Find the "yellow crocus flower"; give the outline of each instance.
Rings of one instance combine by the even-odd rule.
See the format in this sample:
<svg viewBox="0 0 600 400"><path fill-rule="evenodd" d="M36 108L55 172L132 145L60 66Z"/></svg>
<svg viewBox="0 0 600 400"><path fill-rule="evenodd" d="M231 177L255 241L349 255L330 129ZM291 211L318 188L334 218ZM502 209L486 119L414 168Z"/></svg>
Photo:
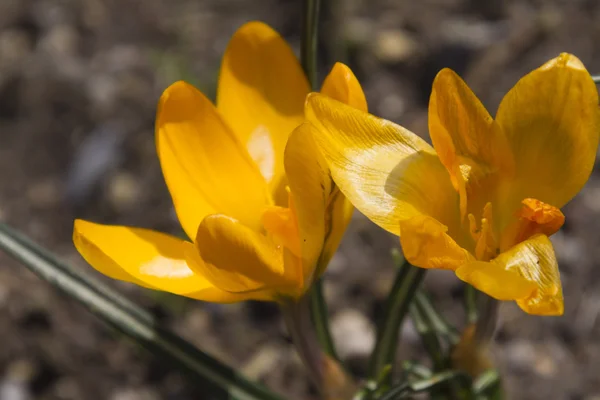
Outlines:
<svg viewBox="0 0 600 400"><path fill-rule="evenodd" d="M334 181L355 207L384 229L399 236L406 260L419 267L452 270L461 279L498 300L514 300L527 313L543 315L561 315L564 309L561 284L556 258L549 237L563 225L564 217L560 210L585 184L593 168L600 132L597 88L581 61L571 54L562 54L521 79L502 100L495 118L491 117L462 79L449 69L441 70L434 81L429 106L429 129L433 147L405 128L349 107L318 94L311 94L307 100L306 115L316 141L330 168Z"/></svg>
<svg viewBox="0 0 600 400"><path fill-rule="evenodd" d="M159 101L156 122L156 145L163 173L182 227L192 242L147 229L103 225L81 220L75 220L73 237L76 248L93 267L109 277L201 300L216 302L234 302L248 299L275 300L300 297L322 271L337 247L351 215L352 207L334 186L326 165L303 125L305 99L310 90L308 82L292 50L276 31L261 22L248 22L235 33L225 52L220 72L216 107L199 91L185 82L177 82L165 90ZM359 84L349 68L338 62L325 80L321 93L366 111L366 100Z"/></svg>

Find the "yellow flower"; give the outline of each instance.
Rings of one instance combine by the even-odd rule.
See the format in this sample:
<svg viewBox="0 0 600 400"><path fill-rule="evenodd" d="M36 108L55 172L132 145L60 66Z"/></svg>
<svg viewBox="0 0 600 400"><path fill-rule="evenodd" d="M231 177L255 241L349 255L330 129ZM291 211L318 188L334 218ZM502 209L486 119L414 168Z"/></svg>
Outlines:
<svg viewBox="0 0 600 400"><path fill-rule="evenodd" d="M593 168L600 132L597 88L582 63L572 55L562 54L521 79L502 100L494 120L466 84L451 70L443 69L435 79L429 105L429 129L433 147L414 134L400 126L346 106L318 94L312 94L307 101L306 114L316 141L330 167L334 181L357 209L383 228L399 236L407 260L418 267L454 270L458 277L499 300L515 300L522 309L530 314L561 315L564 307L558 266L549 237L561 227L565 219L560 210L585 184Z"/></svg>
<svg viewBox="0 0 600 400"><path fill-rule="evenodd" d="M182 227L192 242L147 229L101 225L81 220L75 221L73 238L78 251L98 271L113 278L205 301L232 302L249 299L270 300L301 296L323 270L338 245L351 215L352 207L334 186L326 165L304 125L304 104L310 86L290 47L276 32L263 23L251 22L241 27L234 35L224 55L219 79L216 108L200 91L183 82L177 82L165 90L159 102L156 123L156 145L163 173ZM366 100L358 82L350 70L342 64L336 64L323 84L321 93L366 111Z"/></svg>

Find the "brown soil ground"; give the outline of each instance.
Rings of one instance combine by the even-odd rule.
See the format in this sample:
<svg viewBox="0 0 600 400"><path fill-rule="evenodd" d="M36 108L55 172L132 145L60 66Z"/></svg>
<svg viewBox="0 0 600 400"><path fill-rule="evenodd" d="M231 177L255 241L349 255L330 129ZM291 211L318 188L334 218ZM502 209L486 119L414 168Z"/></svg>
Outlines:
<svg viewBox="0 0 600 400"><path fill-rule="evenodd" d="M275 0L0 0L0 217L81 268L87 268L71 244L72 221L76 216L100 222L142 226L168 232L179 231L154 150L153 124L156 102L163 88L177 79L185 79L213 95L221 56L230 36L243 22L258 18L278 29L296 48L299 42L300 2ZM600 2L592 0L394 0L331 0L323 16L321 74L338 59L351 65L365 89L372 113L396 121L426 137L426 105L432 78L441 67L451 67L462 75L492 112L505 92L523 75L564 50L578 55L592 73L600 73ZM112 331L81 307L0 253L0 400L34 399L193 399L210 397L159 361ZM600 272L599 265L600 174L596 171L584 190L566 207L567 225L553 238L560 261L566 304L565 316L556 319L527 316L511 304L504 305L495 353L510 399L600 399ZM283 329L277 309L269 304L209 305L152 292L119 282L109 282L195 344L290 398L314 398ZM373 324L394 274L388 251L398 243L358 214L328 272L326 289L340 351L358 373L362 371L373 334ZM463 324L460 283L451 275L432 271L425 284L442 311L458 324ZM418 356L421 346L410 323L406 324L401 356Z"/></svg>

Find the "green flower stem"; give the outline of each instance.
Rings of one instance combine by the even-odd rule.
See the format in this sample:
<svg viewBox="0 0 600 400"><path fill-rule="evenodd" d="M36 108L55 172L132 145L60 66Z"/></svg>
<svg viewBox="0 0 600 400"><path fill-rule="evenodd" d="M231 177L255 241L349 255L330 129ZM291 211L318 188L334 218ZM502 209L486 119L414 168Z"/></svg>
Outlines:
<svg viewBox="0 0 600 400"><path fill-rule="evenodd" d="M475 330L473 338L474 342L480 345L488 345L492 340L497 326L499 306L499 301L483 293L479 293L478 297L479 301L479 315L475 326Z"/></svg>
<svg viewBox="0 0 600 400"><path fill-rule="evenodd" d="M130 337L136 342L154 353L158 354L191 377L193 382L207 382L224 391L223 395L240 400L282 400L279 396L256 384L249 381L232 369L211 357L176 335L158 325L147 313L130 303L125 304L108 296L112 292L103 284L84 279L74 273L75 269L58 260L47 250L33 244L23 236L5 224L0 224L0 248L40 277L70 297L78 301L105 322Z"/></svg>
<svg viewBox="0 0 600 400"><path fill-rule="evenodd" d="M369 379L376 380L386 365L393 364L399 339L399 331L414 295L426 273L425 269L417 268L405 261L400 266L392 288L386 302L384 309L383 317L378 328L377 339L374 351L371 356L369 368Z"/></svg>
<svg viewBox="0 0 600 400"><path fill-rule="evenodd" d="M322 279L320 279L314 283L309 295L311 302L312 320L315 327L317 338L321 346L326 353L335 360L339 360L329 326L328 308L324 298L322 284Z"/></svg>
<svg viewBox="0 0 600 400"><path fill-rule="evenodd" d="M303 5L303 20L302 31L301 54L301 65L308 79L310 87L315 91L317 88L317 72L318 38L318 28L320 9L321 4L320 0L304 0Z"/></svg>
<svg viewBox="0 0 600 400"><path fill-rule="evenodd" d="M321 348L311 319L310 296L305 296L297 301L287 301L281 304L282 313L290 335L300 358L317 388L325 399L346 398L349 393L354 393L355 387L336 360L328 356Z"/></svg>
<svg viewBox="0 0 600 400"><path fill-rule="evenodd" d="M477 303L477 299L478 291L472 286L468 284L465 284L464 297L465 306L467 315L467 321L471 324L476 323L478 316Z"/></svg>
<svg viewBox="0 0 600 400"><path fill-rule="evenodd" d="M593 81L597 84L600 84L600 75L596 75L592 76Z"/></svg>

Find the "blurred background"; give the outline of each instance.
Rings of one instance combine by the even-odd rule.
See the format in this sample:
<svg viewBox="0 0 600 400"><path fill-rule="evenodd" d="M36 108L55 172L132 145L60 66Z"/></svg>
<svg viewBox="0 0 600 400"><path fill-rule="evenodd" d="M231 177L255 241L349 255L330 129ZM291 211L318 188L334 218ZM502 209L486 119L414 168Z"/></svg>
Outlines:
<svg viewBox="0 0 600 400"><path fill-rule="evenodd" d="M153 126L156 103L162 90L175 80L185 79L213 97L222 54L232 33L246 21L259 18L275 28L298 49L302 2L287 0L0 0L0 217L71 262L95 274L81 259L70 242L74 217L100 222L141 226L174 233L180 232L155 154ZM371 112L401 124L427 138L426 107L432 80L438 69L449 66L461 74L493 114L505 92L523 75L564 51L576 54L592 73L600 73L600 0L324 0L320 72L322 77L337 59L350 64L364 87ZM0 400L53 399L121 400L188 399L210 398L206 391L191 384L163 363L108 328L78 305L0 253ZM563 318L529 317L512 304L503 304L495 354L510 399L600 399L600 235L600 176L596 170L585 189L564 209L568 221L553 238L561 269L566 306ZM196 345L292 399L315 398L295 355L274 304L250 303L222 306L199 303L113 281L109 282ZM362 374L374 339L374 325L394 275L389 251L398 241L357 214L326 275L325 289L339 353L355 373ZM424 284L443 313L458 326L463 326L462 286L452 274L430 272ZM422 344L409 320L404 323L400 357L419 358Z"/></svg>

